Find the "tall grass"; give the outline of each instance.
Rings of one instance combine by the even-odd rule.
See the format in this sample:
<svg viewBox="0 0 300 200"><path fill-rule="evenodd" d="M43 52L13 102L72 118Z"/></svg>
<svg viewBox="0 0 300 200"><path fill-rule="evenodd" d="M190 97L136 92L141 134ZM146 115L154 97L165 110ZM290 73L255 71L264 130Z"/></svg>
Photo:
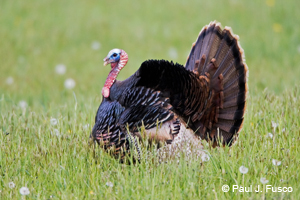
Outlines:
<svg viewBox="0 0 300 200"><path fill-rule="evenodd" d="M10 104L4 97L1 102L1 115L0 146L1 150L0 159L1 166L0 193L2 199L10 198L19 199L20 195L18 191L23 185L30 189L30 198L43 199L53 198L66 199L102 198L115 199L184 199L189 198L226 199L231 198L236 199L251 198L255 199L263 197L296 199L299 195L299 186L297 182L300 176L297 172L299 161L299 122L298 118L300 105L297 99L300 90L298 87L279 97L270 92L266 91L259 97L250 98L244 126L237 143L231 148L222 148L210 149L204 141L205 151L211 156L208 161L204 163L201 159L183 160L172 160L167 163L159 163L152 159L142 159L141 163L130 165L123 164L98 148L94 158L93 149L88 146L88 137L90 130L85 124L93 124L92 114L94 110L89 100L86 104L78 102L76 110L74 101L59 108L45 110L41 107L33 110L29 107L23 109ZM262 193L222 192L222 185L226 184L230 186L237 185L246 187L259 185L263 187L260 179L264 177L269 180L268 184L277 187L293 187L293 193L275 193L270 191ZM248 173L243 175L239 170L242 165L249 169ZM275 166L272 162L272 158L281 161L281 165ZM9 188L9 182L15 182L16 188ZM52 123L53 117L58 120L58 124Z"/></svg>

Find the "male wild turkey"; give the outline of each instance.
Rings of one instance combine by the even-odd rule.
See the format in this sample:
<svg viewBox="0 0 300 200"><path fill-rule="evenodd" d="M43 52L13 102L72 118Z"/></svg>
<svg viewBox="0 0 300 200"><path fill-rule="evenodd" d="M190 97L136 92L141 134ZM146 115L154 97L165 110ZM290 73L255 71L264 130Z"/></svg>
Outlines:
<svg viewBox="0 0 300 200"><path fill-rule="evenodd" d="M220 145L232 145L242 127L246 105L247 81L247 67L244 60L243 51L238 42L238 36L234 35L229 27L222 30L219 23L213 21L202 29L196 41L193 45L185 66L164 60L148 60L142 63L139 69L130 77L123 81L117 81L116 78L121 69L125 66L129 57L123 49L112 49L104 60L104 65L111 64L111 70L102 89L103 100L98 109L95 119L95 124L92 131L91 137L107 150L113 148L116 156L130 151L130 144L136 145L136 138L142 138L140 127L144 127L144 134L150 139L170 144L179 143L184 140L188 140L192 143L201 146L200 138L210 141L213 146Z"/></svg>

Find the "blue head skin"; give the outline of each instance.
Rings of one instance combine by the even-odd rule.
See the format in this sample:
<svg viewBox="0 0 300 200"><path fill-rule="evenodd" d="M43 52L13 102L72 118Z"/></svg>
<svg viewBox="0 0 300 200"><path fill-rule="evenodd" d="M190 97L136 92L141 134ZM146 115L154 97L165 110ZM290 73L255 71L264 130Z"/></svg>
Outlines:
<svg viewBox="0 0 300 200"><path fill-rule="evenodd" d="M115 63L112 67L119 62L121 53L121 50L119 49L115 49L111 50L103 61L104 61L104 66L107 66L105 65Z"/></svg>

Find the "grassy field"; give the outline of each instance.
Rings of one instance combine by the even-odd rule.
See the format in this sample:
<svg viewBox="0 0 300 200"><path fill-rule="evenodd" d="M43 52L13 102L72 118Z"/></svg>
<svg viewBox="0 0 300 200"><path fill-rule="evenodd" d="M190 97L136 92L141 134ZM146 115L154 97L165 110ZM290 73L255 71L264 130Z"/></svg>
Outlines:
<svg viewBox="0 0 300 200"><path fill-rule="evenodd" d="M0 193L0 199L167 199L297 199L300 194L298 167L300 163L299 153L300 131L300 104L298 98L300 94L299 78L300 72L300 16L297 1L260 0L246 1L231 0L227 1L186 1L172 0L144 2L140 1L72 1L68 0L60 1L41 0L25 1L10 1L2 0L0 4ZM204 141L209 160L204 162L200 159L173 161L166 164L160 164L154 159L144 160L138 165L125 165L112 158L100 149L96 149L96 159L88 145L88 139L93 123L95 114L102 97L100 93L110 67L102 67L104 58L112 48L123 48L129 55L129 62L118 78L123 80L136 71L143 61L149 59L167 59L184 64L192 44L203 26L214 20L221 22L223 26L230 26L240 37L240 42L245 51L246 59L249 69L249 90L248 107L244 125L237 143L231 148L210 149ZM266 190L268 184L274 187L293 187L293 192L274 192ZM233 185L253 187L253 192L232 192ZM76 86L68 90L65 85L66 79L72 79ZM28 187L30 194L23 197L19 191L21 187ZM65 66L66 72L57 73L56 69L58 65ZM242 174L239 169L242 165L248 168L248 173ZM230 186L230 192L223 192L221 187L226 184ZM258 184L263 192L254 192Z"/></svg>

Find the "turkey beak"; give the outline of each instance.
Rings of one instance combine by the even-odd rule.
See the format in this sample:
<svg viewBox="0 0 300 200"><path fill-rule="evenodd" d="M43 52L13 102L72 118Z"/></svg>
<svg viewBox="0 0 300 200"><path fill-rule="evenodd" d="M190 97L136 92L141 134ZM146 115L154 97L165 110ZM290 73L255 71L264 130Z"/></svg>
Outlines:
<svg viewBox="0 0 300 200"><path fill-rule="evenodd" d="M104 60L104 65L105 67L108 63L109 65L109 58L105 57L107 58L104 58L103 62Z"/></svg>

